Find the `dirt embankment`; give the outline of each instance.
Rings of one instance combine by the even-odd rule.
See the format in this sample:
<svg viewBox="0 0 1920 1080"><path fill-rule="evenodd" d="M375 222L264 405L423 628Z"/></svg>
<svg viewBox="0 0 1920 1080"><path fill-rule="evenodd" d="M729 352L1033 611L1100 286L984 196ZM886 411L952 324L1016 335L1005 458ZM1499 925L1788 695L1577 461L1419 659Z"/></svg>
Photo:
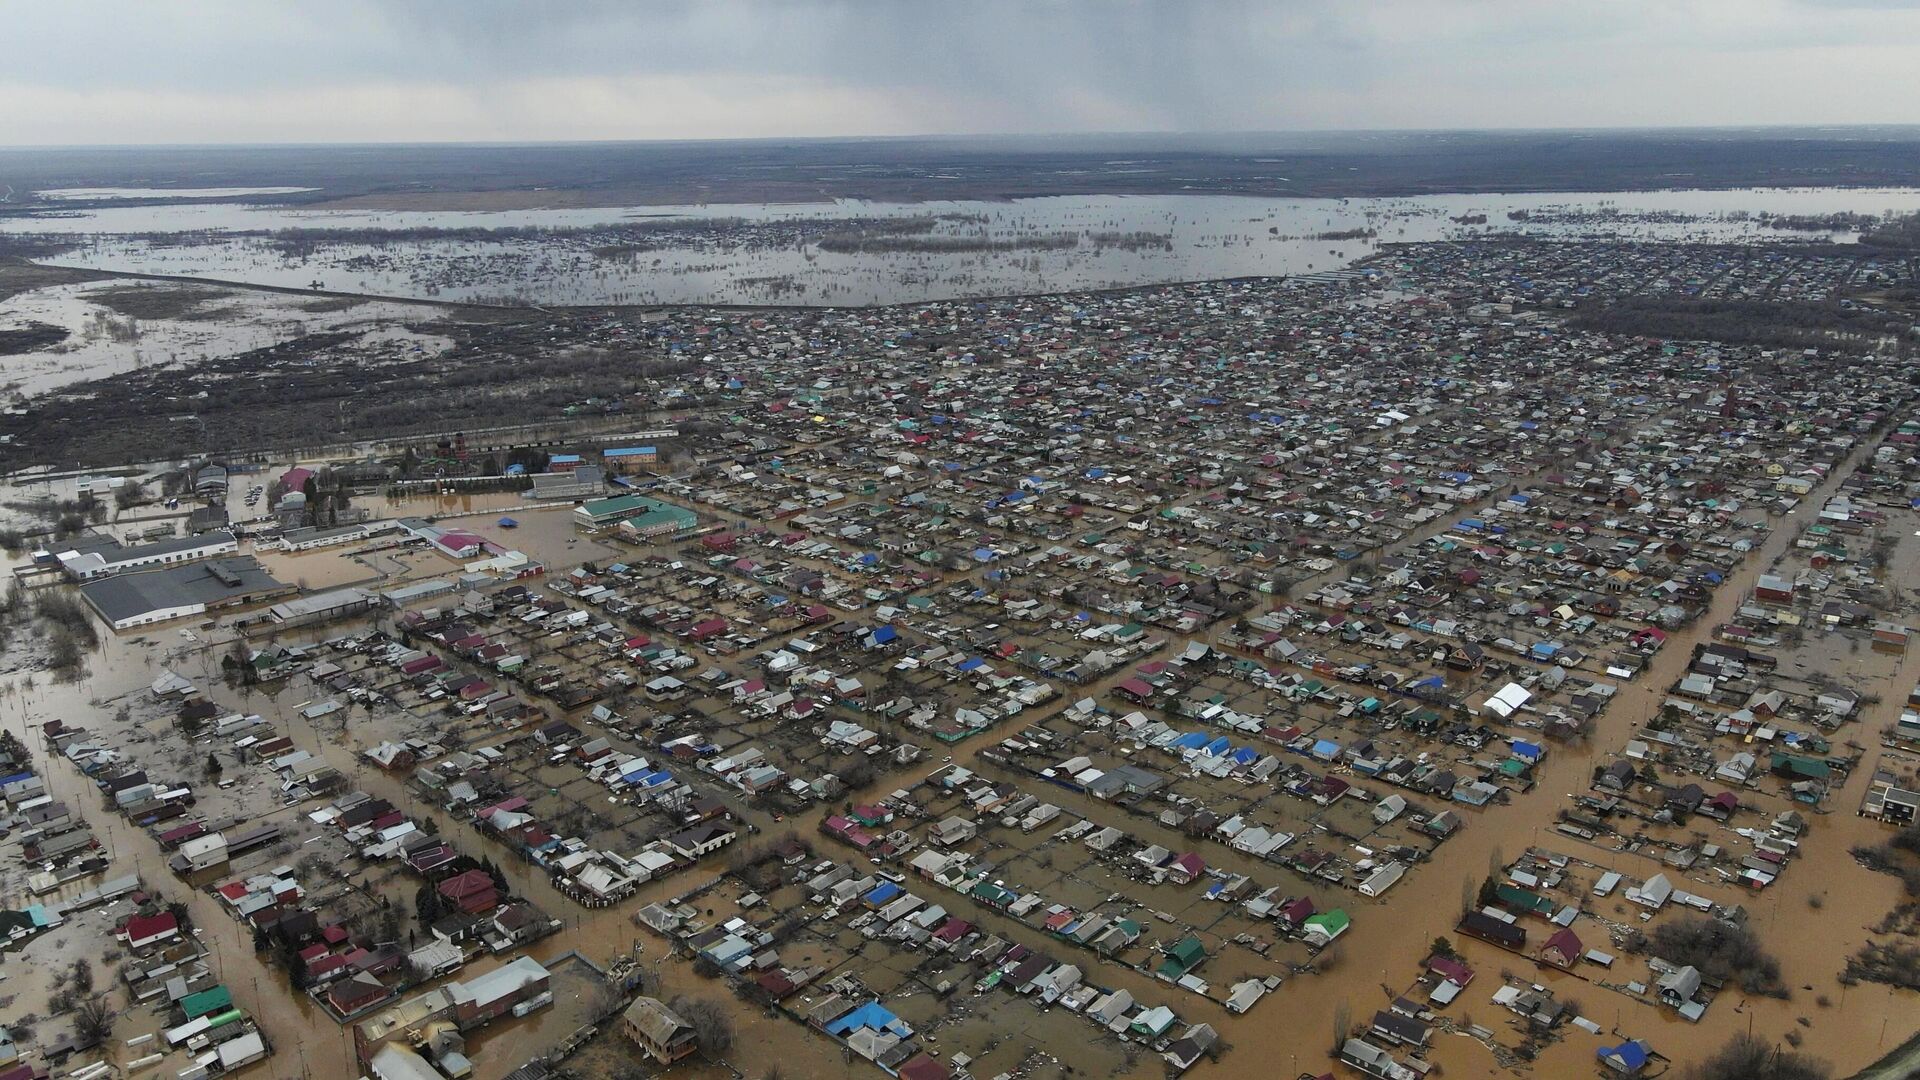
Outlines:
<svg viewBox="0 0 1920 1080"><path fill-rule="evenodd" d="M51 286L85 281L100 280L104 275L77 269L43 266L16 259L0 257L0 301L4 301L16 295Z"/></svg>

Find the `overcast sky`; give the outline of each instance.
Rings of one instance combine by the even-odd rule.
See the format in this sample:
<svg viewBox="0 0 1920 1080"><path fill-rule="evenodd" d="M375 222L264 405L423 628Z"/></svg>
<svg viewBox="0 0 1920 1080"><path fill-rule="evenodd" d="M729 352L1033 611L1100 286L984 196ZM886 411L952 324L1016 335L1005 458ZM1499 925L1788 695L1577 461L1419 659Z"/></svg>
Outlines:
<svg viewBox="0 0 1920 1080"><path fill-rule="evenodd" d="M317 3L0 0L0 24L9 43L0 73L0 144L619 139L991 133L1894 123L1920 122L1920 0L1057 0L759 0L574 0L541 4L486 0L323 0Z"/></svg>

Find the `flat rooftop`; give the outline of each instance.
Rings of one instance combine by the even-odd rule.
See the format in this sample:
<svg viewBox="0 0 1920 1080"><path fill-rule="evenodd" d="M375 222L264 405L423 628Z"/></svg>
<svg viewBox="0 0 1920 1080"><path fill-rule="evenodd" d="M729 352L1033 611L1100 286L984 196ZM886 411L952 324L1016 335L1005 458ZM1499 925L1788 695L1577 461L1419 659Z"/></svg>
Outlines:
<svg viewBox="0 0 1920 1080"><path fill-rule="evenodd" d="M117 575L86 583L79 588L84 599L109 622L115 624L147 614L184 607L211 606L252 594L280 594L292 588L275 579L253 557L241 556Z"/></svg>

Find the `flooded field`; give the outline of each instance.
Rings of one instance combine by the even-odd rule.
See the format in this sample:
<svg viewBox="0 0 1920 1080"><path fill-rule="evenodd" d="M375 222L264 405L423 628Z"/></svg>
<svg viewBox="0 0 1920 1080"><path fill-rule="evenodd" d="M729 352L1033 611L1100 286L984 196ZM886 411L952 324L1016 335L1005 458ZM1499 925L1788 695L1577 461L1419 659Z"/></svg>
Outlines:
<svg viewBox="0 0 1920 1080"><path fill-rule="evenodd" d="M342 302L246 289L222 290L190 285L149 285L109 281L59 285L28 291L0 300L0 334L20 327L47 331L50 344L0 355L0 394L27 399L64 386L150 368L189 367L201 361L265 348L311 334L341 332L355 335L355 346L384 346L429 355L447 347L447 340L406 328L438 317L436 311L383 301Z"/></svg>
<svg viewBox="0 0 1920 1080"><path fill-rule="evenodd" d="M221 203L46 212L0 219L0 232L73 239L80 247L48 261L80 267L400 297L559 305L637 304L869 305L1249 276L1295 275L1341 269L1386 244L1505 234L1540 237L1742 243L1764 238L1848 242L1848 229L1781 232L1763 219L1920 210L1920 189L1805 189L1436 196L1326 200L1204 196L1057 196L1007 201L860 202L457 211L320 210Z"/></svg>

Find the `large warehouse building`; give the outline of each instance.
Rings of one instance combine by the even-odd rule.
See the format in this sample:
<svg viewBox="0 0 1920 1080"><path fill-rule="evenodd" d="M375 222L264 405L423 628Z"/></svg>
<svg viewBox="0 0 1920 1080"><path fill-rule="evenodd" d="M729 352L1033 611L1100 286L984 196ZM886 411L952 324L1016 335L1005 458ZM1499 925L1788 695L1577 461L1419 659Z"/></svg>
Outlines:
<svg viewBox="0 0 1920 1080"><path fill-rule="evenodd" d="M298 589L275 580L253 557L232 557L144 571L117 574L88 582L79 589L84 600L112 629L123 630L187 617L222 608L266 601L293 594Z"/></svg>

